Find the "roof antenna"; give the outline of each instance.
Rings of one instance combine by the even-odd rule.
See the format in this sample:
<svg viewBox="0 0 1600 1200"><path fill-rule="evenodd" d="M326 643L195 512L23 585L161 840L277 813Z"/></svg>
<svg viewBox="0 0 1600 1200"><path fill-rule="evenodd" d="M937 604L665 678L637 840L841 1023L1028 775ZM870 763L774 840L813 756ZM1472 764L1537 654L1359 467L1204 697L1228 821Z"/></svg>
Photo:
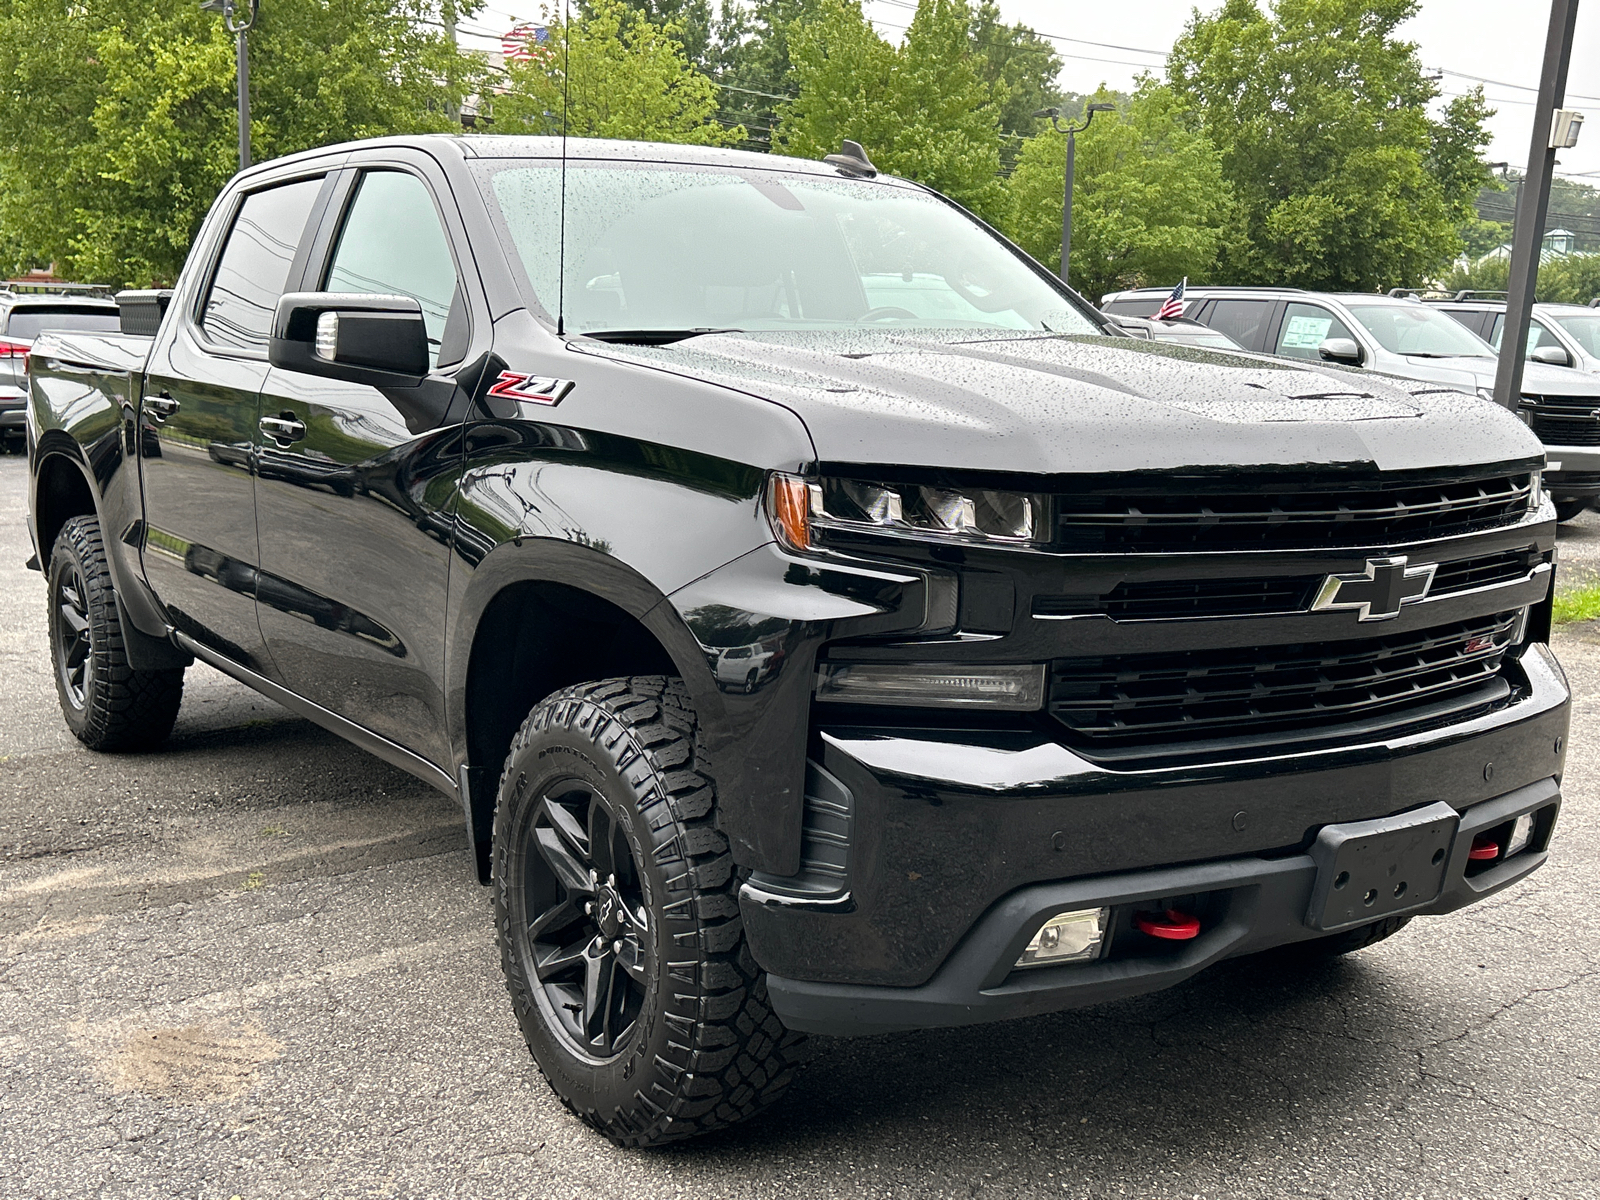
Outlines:
<svg viewBox="0 0 1600 1200"><path fill-rule="evenodd" d="M843 174L864 178L874 178L878 173L877 169L869 160L862 146L857 142L845 138L839 153L825 156L823 161L834 166Z"/></svg>
<svg viewBox="0 0 1600 1200"><path fill-rule="evenodd" d="M565 244L565 223L567 168L567 141L570 110L570 0L563 0L562 11L563 95L563 109L561 127L561 156L560 201L558 223L558 295L557 336L564 336Z"/></svg>

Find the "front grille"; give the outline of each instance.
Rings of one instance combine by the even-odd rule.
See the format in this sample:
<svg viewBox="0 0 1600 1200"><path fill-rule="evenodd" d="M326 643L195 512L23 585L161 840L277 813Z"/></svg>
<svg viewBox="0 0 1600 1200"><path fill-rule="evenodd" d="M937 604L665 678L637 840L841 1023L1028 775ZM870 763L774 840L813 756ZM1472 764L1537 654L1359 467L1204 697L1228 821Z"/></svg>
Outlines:
<svg viewBox="0 0 1600 1200"><path fill-rule="evenodd" d="M1521 474L1464 480L1383 484L1363 483L1299 490L1268 481L1258 487L1215 490L1210 481L1190 481L1158 490L1121 489L1114 493L1065 495L1057 497L1057 549L1074 552L1169 552L1348 547L1399 544L1484 530L1514 523L1526 515L1530 496L1530 475Z"/></svg>
<svg viewBox="0 0 1600 1200"><path fill-rule="evenodd" d="M1064 659L1052 664L1049 712L1092 745L1114 752L1120 748L1279 732L1385 715L1390 726L1403 725L1409 712L1478 688L1498 676L1518 618L1513 611L1429 629L1359 640L1235 649Z"/></svg>
<svg viewBox="0 0 1600 1200"><path fill-rule="evenodd" d="M1595 415L1600 412L1600 397L1574 397L1526 396L1522 406L1529 412L1531 430L1549 445L1600 445L1600 420Z"/></svg>
<svg viewBox="0 0 1600 1200"><path fill-rule="evenodd" d="M1033 616L1052 620L1075 616L1104 616L1123 621L1257 616L1308 611L1325 574L1302 576L1179 581L1124 582L1107 594L1035 595L1032 607ZM1543 559L1535 548L1524 548L1440 563L1428 595L1436 597L1522 579Z"/></svg>

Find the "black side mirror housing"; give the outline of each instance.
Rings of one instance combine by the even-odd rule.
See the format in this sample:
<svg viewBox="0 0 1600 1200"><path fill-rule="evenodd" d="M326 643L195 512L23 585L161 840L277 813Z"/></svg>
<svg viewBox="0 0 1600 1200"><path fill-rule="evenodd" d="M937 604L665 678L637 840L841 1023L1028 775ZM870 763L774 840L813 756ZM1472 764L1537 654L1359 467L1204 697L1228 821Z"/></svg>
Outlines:
<svg viewBox="0 0 1600 1200"><path fill-rule="evenodd" d="M276 367L386 389L415 388L425 381L430 365L427 331L419 301L409 296L313 292L285 293L277 303L268 350L269 361Z"/></svg>
<svg viewBox="0 0 1600 1200"><path fill-rule="evenodd" d="M1322 342L1317 349L1321 360L1361 366L1363 356L1359 346L1352 338L1330 338Z"/></svg>

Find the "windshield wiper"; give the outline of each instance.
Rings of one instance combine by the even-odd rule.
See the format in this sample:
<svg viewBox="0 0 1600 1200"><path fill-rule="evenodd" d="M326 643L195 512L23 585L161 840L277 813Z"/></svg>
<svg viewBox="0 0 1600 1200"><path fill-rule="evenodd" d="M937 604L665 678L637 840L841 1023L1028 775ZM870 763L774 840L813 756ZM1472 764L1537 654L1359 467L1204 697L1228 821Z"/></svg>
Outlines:
<svg viewBox="0 0 1600 1200"><path fill-rule="evenodd" d="M736 328L720 328L698 327L689 329L600 330L583 332L581 336L610 343L640 345L666 345L695 337L713 334L740 333L746 332Z"/></svg>

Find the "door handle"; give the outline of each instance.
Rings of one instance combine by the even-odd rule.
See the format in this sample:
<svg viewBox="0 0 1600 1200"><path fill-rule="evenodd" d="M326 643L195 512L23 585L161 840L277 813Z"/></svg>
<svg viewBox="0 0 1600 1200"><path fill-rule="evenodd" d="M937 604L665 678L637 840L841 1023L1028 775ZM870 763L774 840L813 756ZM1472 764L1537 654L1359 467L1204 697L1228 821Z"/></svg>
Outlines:
<svg viewBox="0 0 1600 1200"><path fill-rule="evenodd" d="M174 414L180 407L180 402L165 392L145 396L144 405L147 410L157 422L163 422Z"/></svg>
<svg viewBox="0 0 1600 1200"><path fill-rule="evenodd" d="M276 416L262 417L258 423L259 429L282 445L303 439L307 432L306 426L290 412Z"/></svg>

